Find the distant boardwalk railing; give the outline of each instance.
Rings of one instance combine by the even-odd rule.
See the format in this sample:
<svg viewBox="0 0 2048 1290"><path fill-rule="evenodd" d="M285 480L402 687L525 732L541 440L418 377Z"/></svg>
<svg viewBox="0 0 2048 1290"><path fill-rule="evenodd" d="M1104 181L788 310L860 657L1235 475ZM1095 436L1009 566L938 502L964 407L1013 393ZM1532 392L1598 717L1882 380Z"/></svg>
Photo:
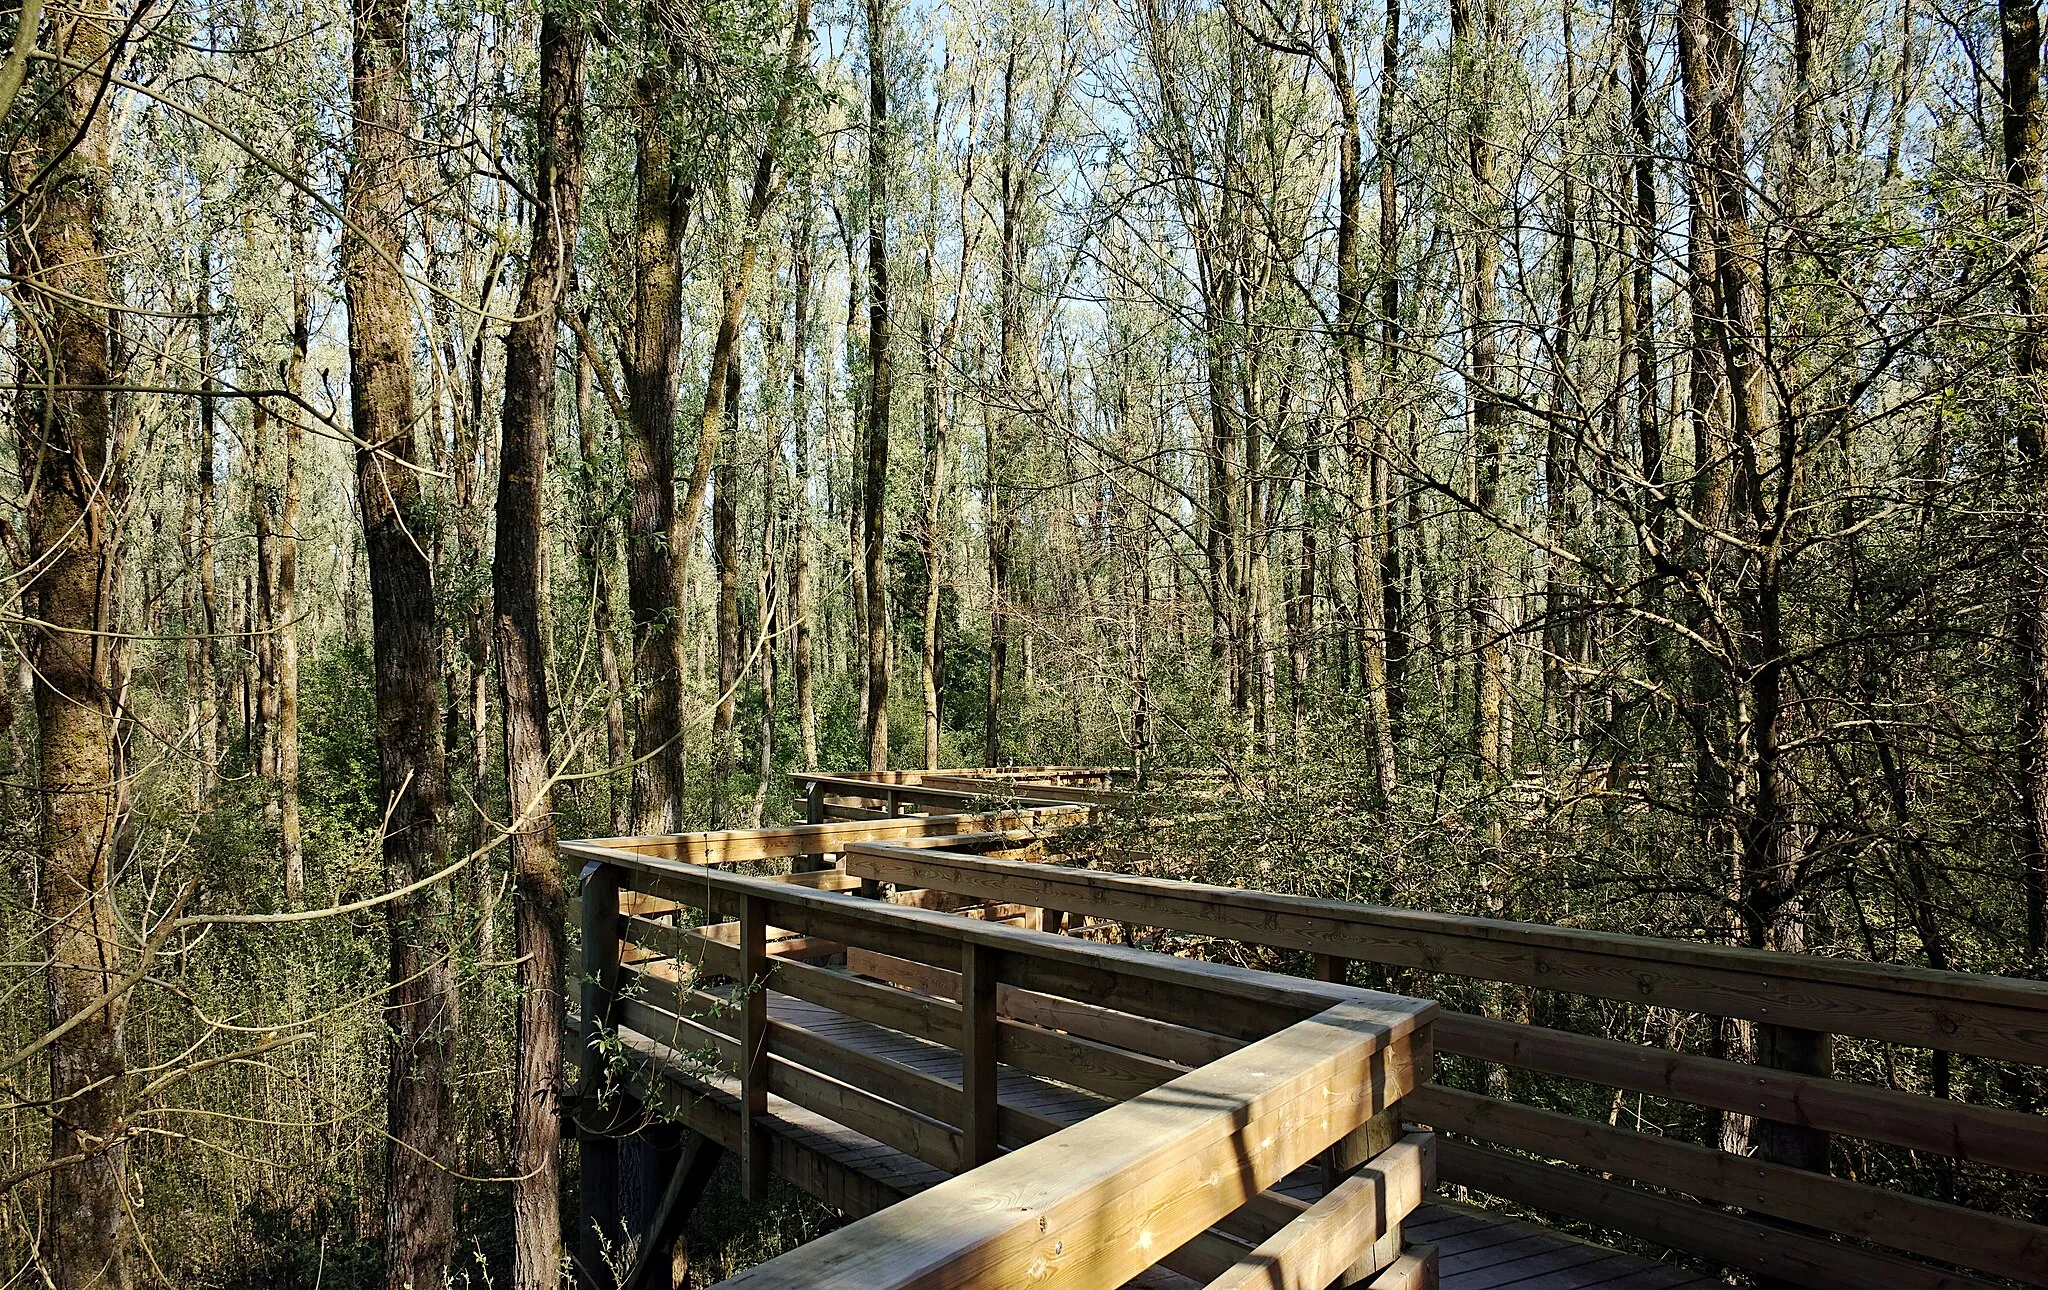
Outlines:
<svg viewBox="0 0 2048 1290"><path fill-rule="evenodd" d="M1759 1121L1759 1154L1742 1155L1436 1083L1403 1102L1403 1114L1448 1135L1438 1145L1441 1178L1544 1211L1709 1258L1727 1267L1806 1287L1992 1287L1986 1276L2048 1285L2048 1229L2018 1217L1951 1203L1829 1172L1831 1135L1942 1158L1982 1179L1987 1170L2006 1174L2008 1195L2024 1206L2048 1173L2048 1117L1831 1077L1832 1035L2037 1067L2048 1063L2048 987L2036 982L1386 908L967 853L940 841L873 840L845 847L844 872L866 883L1062 912L1063 920L1098 920L1121 929L1167 929L1241 944L1307 952L1319 975L1340 979L1351 961L1757 1023L1758 1045L1779 1067L1734 1062L1484 1016L1446 1011L1433 1029L1441 1053Z"/></svg>
<svg viewBox="0 0 2048 1290"><path fill-rule="evenodd" d="M1385 1287L1434 1284L1427 1250L1403 1251L1399 1223L1434 1186L1431 1135L1404 1131L1402 1101L1430 1079L1434 1003L1005 926L1021 914L999 906L963 918L937 893L855 893L861 880L829 863L863 842L939 842L953 854L1031 854L1031 830L1085 817L1085 809L848 820L778 829L562 844L564 857L581 864L578 1037L583 1070L575 1106L586 1222L578 1263L586 1287L661 1285L667 1243L706 1175L702 1150L664 1158L659 1129L675 1119L738 1156L746 1194L759 1198L773 1172L862 1219L742 1275L745 1286L1066 1285L1110 1289L1158 1264L1218 1285L1327 1285L1346 1273ZM891 1192L833 1144L852 1136L932 1172ZM1272 1189L1318 1158L1328 1187L1315 1202ZM631 1139L641 1163L621 1162L620 1141Z"/></svg>

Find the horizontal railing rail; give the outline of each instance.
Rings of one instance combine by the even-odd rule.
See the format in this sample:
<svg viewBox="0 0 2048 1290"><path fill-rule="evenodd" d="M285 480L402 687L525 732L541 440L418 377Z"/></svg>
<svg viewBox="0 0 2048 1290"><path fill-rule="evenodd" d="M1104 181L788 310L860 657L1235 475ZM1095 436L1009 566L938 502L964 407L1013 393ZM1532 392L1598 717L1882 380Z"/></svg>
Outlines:
<svg viewBox="0 0 2048 1290"><path fill-rule="evenodd" d="M932 774L920 772L875 772L860 775L799 773L793 777L805 797L807 820L866 819L899 815L908 808L957 812L970 811L991 801L1022 805L1100 808L1116 806L1128 799L1128 794L1112 788L1084 787L1077 784L1028 782L1015 778Z"/></svg>
<svg viewBox="0 0 2048 1290"><path fill-rule="evenodd" d="M1351 960L2021 1063L2048 1063L2048 986L2030 982L1395 909L954 852L941 841L911 846L882 840L847 846L845 872L864 882L1055 912L1038 920L1056 927L1067 917L1100 919L1127 928L1157 928L1314 955L1319 975L1338 976ZM1788 1282L1819 1287L1989 1287L1977 1273L2048 1285L2048 1229L2015 1217L1582 1118L1471 1091L1431 1084L1408 1103L1417 1120L1454 1135L1438 1145L1443 1179ZM2023 1176L2048 1173L2048 1117L1797 1071L1779 1070L1483 1016L1446 1011L1433 1027L1439 1051L1505 1067L1907 1149ZM1935 1259L1962 1271L1934 1267L1899 1254Z"/></svg>
<svg viewBox="0 0 2048 1290"><path fill-rule="evenodd" d="M1398 1220L1430 1188L1428 1139L1398 1142L1394 1106L1429 1077L1434 1003L1076 940L1005 925L1017 912L985 905L963 917L925 895L865 900L843 889L859 882L841 870L740 874L744 861L779 863L841 854L863 834L929 841L952 833L997 850L1029 842L1042 812L830 824L611 844L563 843L564 858L584 865L577 906L583 935L572 965L583 982L577 1027L584 1068L578 1107L587 1177L597 1179L582 1261L587 1284L605 1284L603 1233L619 1231L613 1131L645 1122L619 1109L632 1095L611 1076L635 1068L689 1091L694 1114L736 1150L748 1195L758 1195L789 1145L770 1133L772 1096L956 1178L933 1189L985 1186L991 1169L1030 1172L1014 1162L1046 1138L1067 1143L1029 1158L1101 1155L1095 1138L1073 1139L1127 1099L1151 1099L1119 1120L1159 1127L1160 1151L1125 1150L1119 1176L1172 1202L1148 1225L1150 1258L1207 1279L1225 1274L1274 1240L1289 1260L1324 1258L1281 1236L1297 1220L1341 1243L1362 1239L1358 1265L1392 1269L1400 1259ZM1076 1246L1069 1262L1092 1271L1069 1284L1117 1286L1130 1254L1093 1249L1128 1215L1129 1190L1088 1190L1070 1168L1049 1179L1037 1215ZM1345 1170L1371 1167L1316 1208L1268 1189L1320 1151L1349 1142ZM950 1075L841 1033L854 1022L898 1042L951 1050ZM1203 1183L1149 1176L1188 1155L1165 1150L1173 1142L1211 1162ZM1005 1067L1055 1093L1048 1104L1003 1098L997 1084ZM794 1003L842 1020L806 1024ZM968 1240L956 1253L972 1262L986 1250Z"/></svg>

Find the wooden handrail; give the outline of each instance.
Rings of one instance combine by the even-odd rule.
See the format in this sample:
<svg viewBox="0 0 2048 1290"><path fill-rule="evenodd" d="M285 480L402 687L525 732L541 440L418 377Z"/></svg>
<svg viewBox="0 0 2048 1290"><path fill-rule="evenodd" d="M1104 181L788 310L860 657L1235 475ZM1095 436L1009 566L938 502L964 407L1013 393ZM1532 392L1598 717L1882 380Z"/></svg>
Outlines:
<svg viewBox="0 0 2048 1290"><path fill-rule="evenodd" d="M867 840L953 839L964 842L970 834L985 839L1054 829L1082 818L1082 812L1025 809L1004 811L905 816L875 820L833 821L759 829L712 831L585 840L587 845L708 865L726 865L754 861L834 854L839 843Z"/></svg>
<svg viewBox="0 0 2048 1290"><path fill-rule="evenodd" d="M1351 1035L1353 1061L1313 1098L1305 1090L1285 1107L1258 1102L1245 1129L1259 1163L1238 1180L1251 1190L1219 1212L1178 1210L1174 1223L1195 1225L1150 1255L1207 1280L1301 1213L1302 1204L1259 1192L1427 1079L1434 1003L1071 939L847 894L809 875L755 876L590 843L567 843L560 850L587 863L580 912L593 958L582 964L585 1071L582 1107L591 1108L603 1074L596 1037L615 1024L620 1042L670 1079L689 1068L688 1053L708 1051L736 1077L738 1132L731 1137L748 1195L759 1195L778 1145L762 1130L772 1097L792 1100L890 1146L972 1180L1003 1167L1031 1143L1078 1132L997 1102L996 1063L1045 1072L1074 1088L1094 1087L1110 1098L1153 1097L1189 1077L1268 1043L1276 1030L1302 1038L1312 1018ZM769 1016L769 989L960 1049L961 1079L952 1084ZM1098 1016L1121 1045L1207 1031L1215 1045L1195 1069L1085 1037ZM616 1151L600 1138L587 1138L585 1159L616 1178ZM1251 1225L1241 1243L1203 1230L1242 1209ZM680 907L734 920L701 928L663 923ZM1241 1142L1206 1145L1216 1167L1247 1152ZM805 959L840 957L880 978ZM1379 1237L1395 1231L1403 1210L1388 1209ZM1427 1180L1387 1194L1420 1197ZM717 978L735 981L732 990L706 988ZM1056 1211L1081 1221L1070 1199ZM1411 1142L1395 1166L1424 1149Z"/></svg>
<svg viewBox="0 0 2048 1290"><path fill-rule="evenodd" d="M1057 1270L1062 1283L1089 1290L1117 1287L1243 1206L1334 1142L1388 1109L1387 1032L1379 1010L1341 1003L1229 1056L722 1282L733 1290L804 1287L819 1290L888 1290L916 1286L1004 1287L1030 1284ZM1427 1136L1405 1140L1387 1153L1379 1171L1405 1199L1416 1200L1430 1187ZM1360 1222L1339 1257L1377 1240L1379 1228Z"/></svg>
<svg viewBox="0 0 2048 1290"><path fill-rule="evenodd" d="M1237 941L1814 1030L2032 1064L2048 1064L2048 983L1400 909L1173 880L866 842L847 845L847 870L859 877L1023 903Z"/></svg>
<svg viewBox="0 0 2048 1290"><path fill-rule="evenodd" d="M995 859L883 842L849 845L846 870L860 879L981 899L1041 904L1130 926L1156 927L1316 954L1319 969L1358 959L1613 999L1807 1026L1900 1043L2038 1063L2048 1052L2048 987L2033 983L1407 911L1045 864ZM1716 1203L2031 1284L2048 1284L2048 1228L1885 1188L1629 1131L1472 1092L1429 1086L1409 1104L1422 1123L1525 1155L1452 1140L1444 1144L1445 1177L1532 1206L1706 1255L1751 1272L1842 1290L1878 1283L1946 1290L1990 1287L1983 1279L1723 1211L1703 1211L1697 1201ZM1434 1029L1444 1052L2028 1173L2048 1174L2048 1118L1486 1018L1447 1012ZM1684 1200L1588 1176L1550 1161L1698 1199Z"/></svg>

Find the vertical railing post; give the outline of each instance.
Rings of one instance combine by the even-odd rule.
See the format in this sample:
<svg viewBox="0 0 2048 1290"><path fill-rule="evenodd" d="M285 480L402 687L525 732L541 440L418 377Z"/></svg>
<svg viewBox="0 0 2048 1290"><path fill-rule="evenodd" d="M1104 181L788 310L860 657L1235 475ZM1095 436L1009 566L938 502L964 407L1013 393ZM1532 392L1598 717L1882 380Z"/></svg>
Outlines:
<svg viewBox="0 0 2048 1290"><path fill-rule="evenodd" d="M769 1067L767 998L769 961L766 950L767 906L763 898L750 894L742 896L739 926L739 942L742 978L738 984L741 995L740 1040L741 1127L739 1156L743 1194L748 1201L765 1200L769 1173L769 1151L766 1130L758 1121L766 1110Z"/></svg>
<svg viewBox="0 0 2048 1290"><path fill-rule="evenodd" d="M601 1041L613 1022L619 977L619 871L611 865L593 861L582 870L580 890L583 979L579 1004L583 1026L577 1123L579 1127L581 1224L578 1244L579 1290L610 1290L613 1281L612 1258L623 1256L623 1249L607 1250L607 1242L620 1243L618 1140L610 1131L613 1115L604 1109L608 1071Z"/></svg>
<svg viewBox="0 0 2048 1290"><path fill-rule="evenodd" d="M1824 1078L1833 1077L1834 1037L1828 1033L1761 1022L1755 1028L1755 1063L1760 1066ZM1820 1173L1830 1172L1830 1139L1829 1132L1795 1124L1759 1119L1754 1124L1754 1139L1760 1159Z"/></svg>
<svg viewBox="0 0 2048 1290"><path fill-rule="evenodd" d="M807 785L806 794L805 819L807 823L816 824L825 822L824 784L813 778Z"/></svg>
<svg viewBox="0 0 2048 1290"><path fill-rule="evenodd" d="M1386 1105L1361 1127L1337 1141L1323 1155L1325 1191L1334 1189L1341 1181L1367 1165L1403 1137L1399 1101ZM1392 1221L1379 1240L1333 1283L1331 1290L1343 1290L1364 1284L1399 1257L1404 1247L1400 1221ZM1411 1059L1414 1065L1413 1085L1418 1087L1434 1078L1433 1033L1428 1026L1416 1030L1410 1038ZM1374 1086L1392 1088L1397 1073L1385 1066L1391 1051L1383 1047L1375 1059ZM1319 975L1326 955L1317 955ZM1344 959L1333 959L1341 973Z"/></svg>
<svg viewBox="0 0 2048 1290"><path fill-rule="evenodd" d="M961 990L962 1128L965 1164L970 1170L994 1159L997 1153L999 1104L997 1081L997 950L971 940L963 942Z"/></svg>

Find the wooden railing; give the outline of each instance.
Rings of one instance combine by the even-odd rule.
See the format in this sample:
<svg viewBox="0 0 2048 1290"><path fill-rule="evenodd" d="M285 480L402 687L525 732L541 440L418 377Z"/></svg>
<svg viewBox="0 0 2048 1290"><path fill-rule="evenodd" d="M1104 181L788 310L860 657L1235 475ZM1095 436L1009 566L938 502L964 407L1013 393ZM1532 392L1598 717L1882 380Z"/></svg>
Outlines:
<svg viewBox="0 0 2048 1290"><path fill-rule="evenodd" d="M807 821L864 820L898 816L908 809L939 813L976 811L994 800L1017 806L1073 806L1084 811L1122 803L1128 795L1110 785L1111 772L1084 768L1046 768L1027 772L1012 768L1004 771L940 772L903 771L830 774L800 773L792 777L805 798Z"/></svg>
<svg viewBox="0 0 2048 1290"><path fill-rule="evenodd" d="M736 1153L749 1196L777 1172L852 1214L881 1211L744 1275L744 1285L1015 1285L1055 1268L1063 1285L1112 1288L1156 1263L1223 1285L1258 1284L1275 1269L1320 1286L1347 1272L1382 1287L1433 1284L1425 1253L1401 1251L1400 1221L1434 1185L1432 1139L1402 1131L1399 1103L1430 1078L1434 1003L1067 938L1004 924L1019 911L915 892L864 900L851 873L814 866L868 840L924 840L1025 854L1046 812L875 820L561 847L581 868L580 1015L571 1022L584 1062L577 1099L586 1221L579 1269L587 1287L634 1283L660 1254L667 1203L641 1210L639 1256L620 1272L619 1138L663 1119L656 1083L688 1094L666 1113ZM903 1201L807 1153L793 1105L953 1177ZM1273 1189L1320 1155L1332 1187L1314 1203ZM951 1052L951 1076L891 1055L890 1043ZM1028 1081L1030 1098L998 1093L1001 1070ZM669 1197L692 1170L676 1167Z"/></svg>
<svg viewBox="0 0 2048 1290"><path fill-rule="evenodd" d="M1992 1286L1987 1276L2048 1285L2048 1229L2007 1214L1938 1200L1826 1171L1828 1134L1929 1154L1976 1171L2000 1170L2022 1194L2048 1171L2048 1117L1831 1077L1828 1072L1775 1069L1448 1010L1433 1027L1440 1052L1612 1091L1680 1105L1746 1115L1806 1136L1802 1148L1820 1147L1819 1170L1742 1155L1444 1084L1430 1084L1404 1103L1404 1113L1439 1130L1442 1179L1780 1282L1821 1288ZM1317 975L1341 980L1348 961L1753 1022L1771 1041L1800 1052L1827 1051L1827 1035L2029 1065L2048 1064L2048 987L2039 983L1410 911L958 853L945 844L851 843L842 861L849 876L868 882L1055 912L1038 921L1100 919L1127 930L1155 928L1311 954Z"/></svg>

